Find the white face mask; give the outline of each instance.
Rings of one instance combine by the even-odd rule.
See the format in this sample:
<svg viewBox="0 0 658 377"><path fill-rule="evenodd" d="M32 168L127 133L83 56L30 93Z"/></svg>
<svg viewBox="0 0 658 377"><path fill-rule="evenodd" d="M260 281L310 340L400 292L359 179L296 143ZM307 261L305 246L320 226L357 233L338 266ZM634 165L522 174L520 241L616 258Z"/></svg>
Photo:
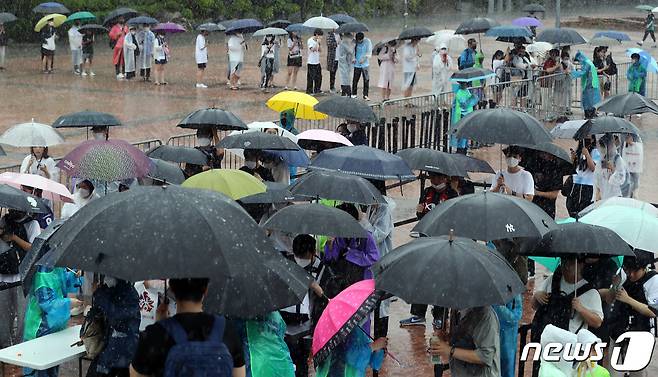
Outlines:
<svg viewBox="0 0 658 377"><path fill-rule="evenodd" d="M436 190L440 191L444 189L446 187L446 183L439 183L441 184L433 185L431 186Z"/></svg>
<svg viewBox="0 0 658 377"><path fill-rule="evenodd" d="M299 258L295 256L294 259L297 264L301 267L304 268L308 266L312 263L312 259L305 259Z"/></svg>
<svg viewBox="0 0 658 377"><path fill-rule="evenodd" d="M198 137L197 140L197 145L203 147L209 146L211 142L212 141L208 138L204 137Z"/></svg>
<svg viewBox="0 0 658 377"><path fill-rule="evenodd" d="M81 188L77 191L81 198L85 199L89 198L89 197L91 194L89 190L84 188Z"/></svg>
<svg viewBox="0 0 658 377"><path fill-rule="evenodd" d="M352 133L357 130L358 126L356 125L347 125L347 130L351 133Z"/></svg>
<svg viewBox="0 0 658 377"><path fill-rule="evenodd" d="M507 166L511 168L514 168L518 166L520 161L520 160L514 157L508 157L506 160Z"/></svg>
<svg viewBox="0 0 658 377"><path fill-rule="evenodd" d="M105 133L99 132L101 133L97 132L93 134L94 139L97 140L106 140L106 136Z"/></svg>
<svg viewBox="0 0 658 377"><path fill-rule="evenodd" d="M255 161L245 161L245 166L249 168L249 169L253 169L256 168L257 164L257 162Z"/></svg>

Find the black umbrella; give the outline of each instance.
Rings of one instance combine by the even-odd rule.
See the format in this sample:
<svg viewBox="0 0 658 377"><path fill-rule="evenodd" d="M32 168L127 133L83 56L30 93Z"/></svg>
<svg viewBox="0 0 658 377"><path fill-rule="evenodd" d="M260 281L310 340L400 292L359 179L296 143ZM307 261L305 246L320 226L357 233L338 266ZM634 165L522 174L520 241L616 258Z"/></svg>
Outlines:
<svg viewBox="0 0 658 377"><path fill-rule="evenodd" d="M212 32L223 31L227 29L222 25L220 24L211 23L204 23L198 26L197 26L196 30L201 31L205 31Z"/></svg>
<svg viewBox="0 0 658 377"><path fill-rule="evenodd" d="M300 147L294 142L288 138L263 132L248 132L244 133L226 136L217 145L218 148L236 149L255 149L262 150L266 149L271 150L300 150Z"/></svg>
<svg viewBox="0 0 658 377"><path fill-rule="evenodd" d="M536 41L541 42L546 42L558 45L573 45L586 44L587 42L576 30L568 28L549 28L545 29L537 36Z"/></svg>
<svg viewBox="0 0 658 377"><path fill-rule="evenodd" d="M575 168L568 152L553 143L542 143L534 145L517 145L522 148L522 161L529 162L538 169L542 169L547 162L538 155L542 152L550 154L556 158L552 163L554 167L560 174L562 176L575 174ZM527 170L535 171L528 166L524 165Z"/></svg>
<svg viewBox="0 0 658 377"><path fill-rule="evenodd" d="M317 203L299 204L289 206L278 211L263 224L263 228L293 234L308 234L347 238L365 238L367 233L365 229L351 215L346 212L336 208Z"/></svg>
<svg viewBox="0 0 658 377"><path fill-rule="evenodd" d="M574 135L574 139L578 140L583 139L591 135L594 135L608 133L619 133L632 134L637 136L641 136L641 131L632 123L626 119L612 116L603 116L591 119L580 128Z"/></svg>
<svg viewBox="0 0 658 377"><path fill-rule="evenodd" d="M258 30L263 28L262 23L255 19L240 19L232 22L229 26L225 26L227 27L226 32L227 34L234 33L247 33L254 32Z"/></svg>
<svg viewBox="0 0 658 377"><path fill-rule="evenodd" d="M142 24L150 25L154 25L159 23L158 20L149 16L140 16L129 19L127 22L128 25L144 25Z"/></svg>
<svg viewBox="0 0 658 377"><path fill-rule="evenodd" d="M121 123L114 115L106 113L93 111L82 111L80 112L73 113L60 116L52 125L53 128L75 128L98 127L102 127L121 126Z"/></svg>
<svg viewBox="0 0 658 377"><path fill-rule="evenodd" d="M364 101L359 99L343 96L333 96L321 101L314 106L314 110L328 115L333 117L346 119L361 122L375 122L378 120L376 115L370 106Z"/></svg>
<svg viewBox="0 0 658 377"><path fill-rule="evenodd" d="M491 70L484 68L469 67L465 69L454 72L451 76L451 81L464 82L471 82L476 80L480 80L495 76L495 73Z"/></svg>
<svg viewBox="0 0 658 377"><path fill-rule="evenodd" d="M531 3L533 4L528 4L523 7L522 10L524 12L533 13L542 12L542 13L546 12L546 11L545 7L541 5L536 3Z"/></svg>
<svg viewBox="0 0 658 377"><path fill-rule="evenodd" d="M331 171L315 171L307 174L296 181L290 188L292 194L347 202L368 205L386 203L380 192L372 183L365 179L357 176Z"/></svg>
<svg viewBox="0 0 658 377"><path fill-rule="evenodd" d="M64 222L64 220L54 220L51 224L38 235L32 243L32 246L20 263L19 268L19 273L22 283L24 296L27 296L32 286L33 278L37 268L38 264L37 262L50 250L50 246L47 241Z"/></svg>
<svg viewBox="0 0 658 377"><path fill-rule="evenodd" d="M430 236L448 235L453 230L457 236L486 241L520 237L530 237L539 238L555 227L555 222L538 206L526 200L512 196L485 191L481 193L465 195L444 202L438 205L420 220L413 230L421 235Z"/></svg>
<svg viewBox="0 0 658 377"><path fill-rule="evenodd" d="M215 128L219 130L246 130L247 128L246 124L238 117L231 112L227 110L218 109L213 107L214 108L199 109L187 115L177 126L182 128L197 129Z"/></svg>
<svg viewBox="0 0 658 377"><path fill-rule="evenodd" d="M208 165L208 157L205 153L198 149L189 147L164 145L159 145L146 152L146 155L151 158L180 163L188 163L198 165Z"/></svg>
<svg viewBox="0 0 658 377"><path fill-rule="evenodd" d="M531 38L529 37L498 37L497 36L496 41L507 43L518 44L532 44L533 42Z"/></svg>
<svg viewBox="0 0 658 377"><path fill-rule="evenodd" d="M403 30L400 34L398 38L400 40L406 40L426 38L435 34L432 31L425 27L410 27L412 28L407 28Z"/></svg>
<svg viewBox="0 0 658 377"><path fill-rule="evenodd" d="M17 20L17 18L14 14L6 12L2 12L1 14L0 12L0 23L6 23L13 22Z"/></svg>
<svg viewBox="0 0 658 377"><path fill-rule="evenodd" d="M634 256L633 250L618 234L611 230L604 227L577 222L573 223L560 224L554 229L545 234L539 242L533 249L521 248L521 253L532 256L553 257L568 257L597 256L601 255L612 256Z"/></svg>
<svg viewBox="0 0 658 377"><path fill-rule="evenodd" d="M508 109L498 108L493 109L485 109L475 111L461 119L456 125L453 132L457 138L462 138L471 139L483 143L520 144L538 144L544 142L550 142L552 137L543 124L529 114L522 112Z"/></svg>
<svg viewBox="0 0 658 377"><path fill-rule="evenodd" d="M373 268L377 288L392 294L408 302L460 309L494 305L505 305L516 295L525 291L525 287L516 273L501 255L470 239L446 237L420 238L397 248L382 258Z"/></svg>
<svg viewBox="0 0 658 377"><path fill-rule="evenodd" d="M239 202L246 204L278 204L289 203L298 199L300 199L292 194L288 188L288 186L284 184L276 182L269 182L265 181L264 183L267 188L265 192L240 198Z"/></svg>
<svg viewBox="0 0 658 377"><path fill-rule="evenodd" d="M122 193L113 193L91 202L66 221L49 241L54 252L49 253L46 263L72 267L103 274L130 281L167 278L211 278L211 283L207 299L208 310L236 317L251 317L299 303L306 293L310 282L305 272L279 254L264 233L237 203L225 196L211 191L189 189L178 186L153 187L141 186Z"/></svg>
<svg viewBox="0 0 658 377"><path fill-rule="evenodd" d="M651 113L658 114L658 105L648 98L633 92L628 92L630 93L618 94L608 98L600 103L596 106L599 111L602 112L619 116L623 116L636 114Z"/></svg>
<svg viewBox="0 0 658 377"><path fill-rule="evenodd" d="M327 17L331 19L334 21L339 25L347 23L354 23L358 22L355 18L346 14L334 14Z"/></svg>
<svg viewBox="0 0 658 377"><path fill-rule="evenodd" d="M183 171L179 165L169 162L154 158L150 158L153 163L147 177L166 183L174 184L178 185L182 184L185 179L185 175Z"/></svg>
<svg viewBox="0 0 658 377"><path fill-rule="evenodd" d="M341 25L340 25L338 29L336 29L336 32L340 34L350 33L367 32L369 31L368 27L364 24L362 23L357 22L353 23L345 23Z"/></svg>
<svg viewBox="0 0 658 377"><path fill-rule="evenodd" d="M280 19L268 23L267 26L270 27L283 28L284 30L287 26L291 25L291 22L287 20Z"/></svg>
<svg viewBox="0 0 658 377"><path fill-rule="evenodd" d="M136 10L130 8L122 7L114 10L107 15L104 20L103 24L106 25L111 23L117 19L121 17L125 19L129 19L135 17L139 14Z"/></svg>
<svg viewBox="0 0 658 377"><path fill-rule="evenodd" d="M310 170L328 170L339 171L348 174L360 176L367 179L384 180L415 180L415 176L405 161L400 157L384 151L366 146L360 145L359 146L341 147L325 150L320 153L314 158L309 167Z"/></svg>
<svg viewBox="0 0 658 377"><path fill-rule="evenodd" d="M459 25L454 34L475 34L484 33L490 29L500 25L498 21L490 18L476 17L463 22Z"/></svg>
<svg viewBox="0 0 658 377"><path fill-rule="evenodd" d="M384 40L376 44L373 48L373 53L374 55L378 55L383 48L388 44L393 41L396 41L396 42L395 46L397 44L397 38L394 38L390 39Z"/></svg>
<svg viewBox="0 0 658 377"><path fill-rule="evenodd" d="M216 24L221 26L224 27L224 30L232 25L233 22L237 21L237 19L233 19L225 20L218 19L214 21Z"/></svg>
<svg viewBox="0 0 658 377"><path fill-rule="evenodd" d="M302 33L310 33L314 30L311 28L307 27L300 23L297 23L289 25L284 29L289 32Z"/></svg>
<svg viewBox="0 0 658 377"><path fill-rule="evenodd" d="M13 209L28 213L36 214L41 213L48 213L50 208L39 198L20 190L5 184L0 184L0 208Z"/></svg>
<svg viewBox="0 0 658 377"><path fill-rule="evenodd" d="M105 33L109 31L108 29L101 25L95 24L85 24L78 29L78 31L83 33L87 31L91 31L92 33L96 33L100 34Z"/></svg>
<svg viewBox="0 0 658 377"><path fill-rule="evenodd" d="M402 158L412 169L438 173L450 176L468 177L468 173L463 163L453 157L457 155L427 148L410 148L401 150L395 154Z"/></svg>
<svg viewBox="0 0 658 377"><path fill-rule="evenodd" d="M49 14L57 13L62 14L67 14L71 12L67 7L62 4L55 2L45 2L35 6L32 10L34 13Z"/></svg>
<svg viewBox="0 0 658 377"><path fill-rule="evenodd" d="M473 172L490 173L492 174L496 172L487 161L482 160L467 156L462 154L457 153L453 155L453 159L461 163L464 168L467 172Z"/></svg>

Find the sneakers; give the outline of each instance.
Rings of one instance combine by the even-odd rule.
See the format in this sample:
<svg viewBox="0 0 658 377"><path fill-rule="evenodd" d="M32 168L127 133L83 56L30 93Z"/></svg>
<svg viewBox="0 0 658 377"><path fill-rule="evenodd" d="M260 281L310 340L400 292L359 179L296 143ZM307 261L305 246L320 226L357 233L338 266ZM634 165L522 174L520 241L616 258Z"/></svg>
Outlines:
<svg viewBox="0 0 658 377"><path fill-rule="evenodd" d="M96 76L96 74L92 71L90 71L89 74L89 76Z"/></svg>
<svg viewBox="0 0 658 377"><path fill-rule="evenodd" d="M87 73L83 71L82 73L81 71L81 76L87 76L88 74Z"/></svg>
<svg viewBox="0 0 658 377"><path fill-rule="evenodd" d="M125 78L124 74L120 74L122 73L116 75L117 80L120 80Z"/></svg>
<svg viewBox="0 0 658 377"><path fill-rule="evenodd" d="M363 100L366 101L370 101L369 97L367 96L363 96Z"/></svg>
<svg viewBox="0 0 658 377"><path fill-rule="evenodd" d="M638 46L642 46L644 42L643 41L639 41L637 42Z"/></svg>
<svg viewBox="0 0 658 377"><path fill-rule="evenodd" d="M351 98L355 98L354 99L358 97L355 95L351 95Z"/></svg>
<svg viewBox="0 0 658 377"><path fill-rule="evenodd" d="M399 321L401 327L414 326L424 326L426 321L425 318L414 316L409 317L411 318L404 319Z"/></svg>
<svg viewBox="0 0 658 377"><path fill-rule="evenodd" d="M196 88L208 88L207 85L201 83L197 83L196 86Z"/></svg>

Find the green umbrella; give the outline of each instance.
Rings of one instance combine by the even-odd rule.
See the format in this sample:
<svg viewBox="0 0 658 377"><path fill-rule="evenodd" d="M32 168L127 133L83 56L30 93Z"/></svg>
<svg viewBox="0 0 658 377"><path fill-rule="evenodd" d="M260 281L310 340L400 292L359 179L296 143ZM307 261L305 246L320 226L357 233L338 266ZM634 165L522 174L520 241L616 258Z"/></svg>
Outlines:
<svg viewBox="0 0 658 377"><path fill-rule="evenodd" d="M69 16L68 17L66 21L68 23L76 21L86 21L95 20L96 16L90 12L86 11L81 11L74 13Z"/></svg>
<svg viewBox="0 0 658 377"><path fill-rule="evenodd" d="M639 5L634 8L641 11L652 11L655 7L651 5Z"/></svg>

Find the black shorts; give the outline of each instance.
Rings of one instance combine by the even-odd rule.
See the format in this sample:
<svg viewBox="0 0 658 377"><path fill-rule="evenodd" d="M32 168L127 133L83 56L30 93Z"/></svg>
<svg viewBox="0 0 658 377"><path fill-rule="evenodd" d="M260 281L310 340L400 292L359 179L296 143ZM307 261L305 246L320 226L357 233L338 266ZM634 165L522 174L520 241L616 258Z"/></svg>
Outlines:
<svg viewBox="0 0 658 377"><path fill-rule="evenodd" d="M167 60L165 59L160 59L162 60L156 59L155 62L156 65L162 65L167 64ZM199 67L197 68L205 68L205 64L203 64L203 67L201 67L198 65Z"/></svg>
<svg viewBox="0 0 658 377"><path fill-rule="evenodd" d="M49 50L42 47L41 48L41 54L42 58L48 56L54 56L55 52L54 50Z"/></svg>
<svg viewBox="0 0 658 377"><path fill-rule="evenodd" d="M198 69L205 69L207 65L207 63L198 63L197 65Z"/></svg>
<svg viewBox="0 0 658 377"><path fill-rule="evenodd" d="M287 66L294 67L301 67L302 65L302 56L292 57L289 56L287 62Z"/></svg>

